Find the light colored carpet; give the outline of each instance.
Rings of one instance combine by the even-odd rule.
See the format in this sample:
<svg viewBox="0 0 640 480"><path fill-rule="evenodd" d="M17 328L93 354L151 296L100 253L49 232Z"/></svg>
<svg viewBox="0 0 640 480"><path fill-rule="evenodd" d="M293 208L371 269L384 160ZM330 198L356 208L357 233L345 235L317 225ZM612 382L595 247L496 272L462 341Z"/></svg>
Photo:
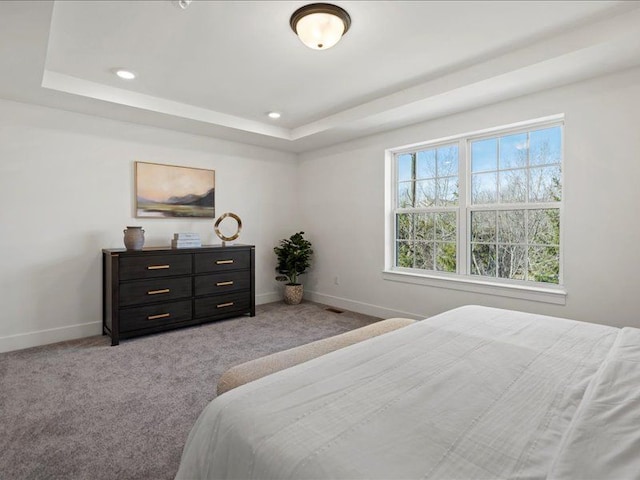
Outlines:
<svg viewBox="0 0 640 480"><path fill-rule="evenodd" d="M379 319L350 312L338 314L327 311L323 305L305 302L297 306L274 303L257 307L257 317L244 317L123 341L116 347L111 347L109 338L100 336L14 352L0 354L0 476L3 480L26 479L172 479L175 475L184 443L191 427L202 410L215 396L217 380L231 366L259 357L367 325Z"/></svg>

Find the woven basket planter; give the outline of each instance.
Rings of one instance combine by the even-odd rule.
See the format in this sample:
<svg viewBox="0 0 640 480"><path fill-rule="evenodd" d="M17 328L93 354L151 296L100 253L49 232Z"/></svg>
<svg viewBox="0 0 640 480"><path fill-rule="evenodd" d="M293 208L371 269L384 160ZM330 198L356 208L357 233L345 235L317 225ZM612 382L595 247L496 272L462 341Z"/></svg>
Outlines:
<svg viewBox="0 0 640 480"><path fill-rule="evenodd" d="M303 295L303 285L299 284L291 285L286 284L284 288L284 303L291 305L296 305L302 302Z"/></svg>

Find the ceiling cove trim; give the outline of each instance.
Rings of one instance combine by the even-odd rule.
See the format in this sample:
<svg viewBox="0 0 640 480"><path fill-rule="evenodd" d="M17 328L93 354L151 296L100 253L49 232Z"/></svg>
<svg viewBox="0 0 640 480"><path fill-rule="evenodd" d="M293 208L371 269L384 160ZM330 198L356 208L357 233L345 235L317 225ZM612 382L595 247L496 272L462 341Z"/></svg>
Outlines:
<svg viewBox="0 0 640 480"><path fill-rule="evenodd" d="M291 140L291 133L289 129L247 119L183 103L89 81L49 70L45 70L43 76L42 87L67 93L165 114L217 125L285 140Z"/></svg>

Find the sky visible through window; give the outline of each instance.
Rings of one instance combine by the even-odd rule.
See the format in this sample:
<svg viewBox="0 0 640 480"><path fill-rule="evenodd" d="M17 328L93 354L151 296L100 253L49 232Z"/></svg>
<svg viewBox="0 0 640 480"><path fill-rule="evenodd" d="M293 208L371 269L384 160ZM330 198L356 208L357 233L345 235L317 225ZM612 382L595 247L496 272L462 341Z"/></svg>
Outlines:
<svg viewBox="0 0 640 480"><path fill-rule="evenodd" d="M560 163L561 153L561 132L558 126L530 132L527 139L527 133L522 133L496 138L472 141L472 172L491 171L499 169L517 168L526 166L527 156L525 152L530 151L528 156L530 166ZM500 151L498 156L498 146Z"/></svg>

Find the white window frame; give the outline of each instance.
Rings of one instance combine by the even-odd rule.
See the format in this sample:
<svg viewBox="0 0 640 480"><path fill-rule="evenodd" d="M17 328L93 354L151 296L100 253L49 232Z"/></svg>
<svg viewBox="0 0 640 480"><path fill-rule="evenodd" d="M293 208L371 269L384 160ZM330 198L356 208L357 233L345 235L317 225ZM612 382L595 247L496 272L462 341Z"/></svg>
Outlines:
<svg viewBox="0 0 640 480"><path fill-rule="evenodd" d="M386 280L485 294L556 304L565 304L567 293L563 284L563 240L565 191L564 186L564 114L551 116L438 139L385 150L385 260L382 276ZM425 212L456 210L458 230L456 256L458 273L412 269L395 266L396 242L395 214L403 210L396 207L398 178L395 157L399 154L434 148L458 143L459 206L455 207L436 207L425 209ZM526 203L471 205L471 169L469 151L471 142L485 138L491 138L545 128L559 125L562 130L561 160L560 164L562 191L561 202L545 203ZM471 241L467 234L470 230L471 211L484 210L509 210L540 209L543 208L560 208L559 285L471 275L469 252ZM411 212L418 211L412 207Z"/></svg>

